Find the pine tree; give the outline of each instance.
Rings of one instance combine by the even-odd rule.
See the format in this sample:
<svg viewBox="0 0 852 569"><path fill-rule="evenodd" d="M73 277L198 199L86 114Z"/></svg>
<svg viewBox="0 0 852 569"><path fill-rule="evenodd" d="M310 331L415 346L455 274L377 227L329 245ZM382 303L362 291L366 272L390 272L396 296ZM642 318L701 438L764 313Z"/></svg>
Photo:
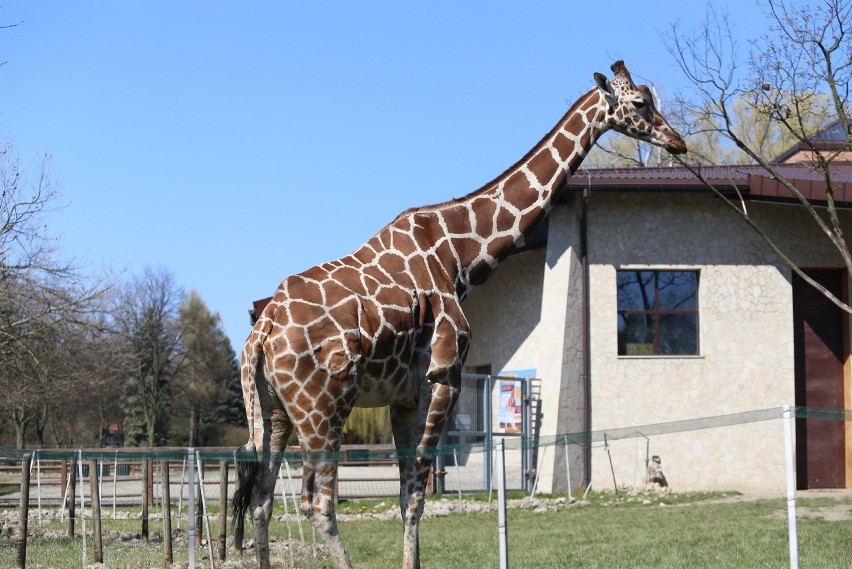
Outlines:
<svg viewBox="0 0 852 569"><path fill-rule="evenodd" d="M202 431L210 431L210 427L229 424L245 425L238 364L229 340L222 329L220 315L210 311L198 293L193 290L189 294L180 309L183 351L186 357L180 376L180 404L176 410L188 419L189 444L214 444L215 441L200 441Z"/></svg>
<svg viewBox="0 0 852 569"><path fill-rule="evenodd" d="M127 444L141 443L151 446L163 444L168 440L169 414L175 392L175 380L185 357L181 351L180 334L176 314L177 304L184 294L174 285L172 275L165 271L156 272L147 268L142 277L134 280L121 296L116 318L131 356L125 388L126 399L122 402L129 425L125 425ZM141 441L136 434L136 425L140 421L144 430L144 436Z"/></svg>
<svg viewBox="0 0 852 569"><path fill-rule="evenodd" d="M223 348L229 351L229 370L225 377L225 394L223 399L210 415L209 420L214 423L244 427L248 427L243 402L241 381L239 364L229 341L225 338L227 345Z"/></svg>
<svg viewBox="0 0 852 569"><path fill-rule="evenodd" d="M130 379L124 383L122 392L121 403L124 413L123 429L124 435L124 445L130 447L143 446L146 442L146 435L145 424L142 412L142 407L141 398L138 393L135 382Z"/></svg>

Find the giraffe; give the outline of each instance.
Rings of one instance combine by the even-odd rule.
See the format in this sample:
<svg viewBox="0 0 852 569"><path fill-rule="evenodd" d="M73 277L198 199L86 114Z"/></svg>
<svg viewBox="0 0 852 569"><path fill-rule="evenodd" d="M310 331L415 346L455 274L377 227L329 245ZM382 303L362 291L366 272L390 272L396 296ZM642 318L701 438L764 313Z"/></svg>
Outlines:
<svg viewBox="0 0 852 569"><path fill-rule="evenodd" d="M419 523L424 505L426 483L439 438L459 394L463 366L470 341L470 329L460 304L474 286L479 285L550 211L555 193L578 167L597 139L609 129L658 145L676 155L686 152L685 142L656 109L649 88L635 85L623 61L612 64L613 80L595 72L595 86L576 101L552 130L522 159L491 182L462 198L404 211L352 254L285 278L258 319L245 344L241 364L242 389L250 433L248 443L239 449L238 484L234 495L235 547L241 548L245 513L250 510L255 532L256 555L261 569L269 568L268 528L280 458L290 433L295 428L304 462L301 509L325 542L338 569L351 568L336 522L334 490L337 473L335 454L340 448L343 426L353 406L389 406L400 476L400 510L403 527L403 568L419 568Z"/></svg>

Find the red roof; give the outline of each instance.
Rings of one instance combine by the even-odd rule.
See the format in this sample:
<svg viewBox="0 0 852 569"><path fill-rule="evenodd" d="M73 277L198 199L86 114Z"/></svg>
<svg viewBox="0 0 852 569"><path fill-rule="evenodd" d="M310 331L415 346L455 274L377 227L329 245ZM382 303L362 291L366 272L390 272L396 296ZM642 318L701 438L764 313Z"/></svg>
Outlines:
<svg viewBox="0 0 852 569"><path fill-rule="evenodd" d="M578 170L566 185L566 189L576 191L590 186L593 191L707 191L695 174L684 166L664 168L626 168ZM767 171L757 165L737 166L696 166L695 170L716 187L724 191L733 191L735 186L746 197L753 199L796 201L793 195L778 181L770 176ZM791 182L807 198L816 202L825 201L825 179L822 173L800 164L773 165L779 174ZM835 188L835 199L852 207L852 166L846 163L831 168L831 181Z"/></svg>
<svg viewBox="0 0 852 569"><path fill-rule="evenodd" d="M249 316L251 325L254 325L266 306L272 299L271 295L270 297L258 300L253 301L253 308L249 310Z"/></svg>

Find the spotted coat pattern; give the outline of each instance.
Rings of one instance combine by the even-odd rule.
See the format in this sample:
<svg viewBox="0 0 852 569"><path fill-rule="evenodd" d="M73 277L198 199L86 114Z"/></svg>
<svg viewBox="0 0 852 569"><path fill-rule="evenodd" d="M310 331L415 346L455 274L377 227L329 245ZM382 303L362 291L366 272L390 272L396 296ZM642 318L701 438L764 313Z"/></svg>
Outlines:
<svg viewBox="0 0 852 569"><path fill-rule="evenodd" d="M339 450L343 426L353 406L390 406L394 437L400 459L400 505L404 528L404 567L419 567L418 527L433 451L459 393L462 369L471 333L460 304L472 287L480 284L549 212L555 192L577 168L597 138L609 128L662 146L675 153L685 152L684 142L656 110L648 88L635 86L622 62L615 63L612 82L596 73L597 86L577 101L549 133L528 154L492 182L463 198L404 211L352 254L285 278L264 310L246 342L242 356L242 386L253 446L266 456L282 448L294 428L305 456L302 508L328 544L339 568L350 566L336 527L333 494L336 472L334 461L314 453ZM259 471L253 511L260 566L268 567L268 544L263 544L271 510L271 496L278 465L274 458Z"/></svg>

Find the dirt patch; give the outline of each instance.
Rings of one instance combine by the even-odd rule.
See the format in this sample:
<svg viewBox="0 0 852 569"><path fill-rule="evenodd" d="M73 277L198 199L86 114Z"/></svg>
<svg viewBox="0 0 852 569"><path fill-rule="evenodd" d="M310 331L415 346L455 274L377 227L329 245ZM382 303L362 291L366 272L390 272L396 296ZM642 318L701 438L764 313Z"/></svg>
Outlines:
<svg viewBox="0 0 852 569"><path fill-rule="evenodd" d="M778 499L781 497L777 494L749 492L751 493L736 493L716 498L681 504L681 506L687 507L700 505L731 504L764 500Z"/></svg>
<svg viewBox="0 0 852 569"><path fill-rule="evenodd" d="M820 519L832 522L852 521L852 489L815 489L813 490L801 490L796 492L796 515L798 519ZM772 499L779 499L784 500L786 506L770 515L771 519L786 519L788 515L785 497L776 495L769 496L757 495L742 495L721 499L726 502ZM806 504L810 500L835 501L838 503L814 506Z"/></svg>
<svg viewBox="0 0 852 569"><path fill-rule="evenodd" d="M764 500L786 500L786 494L762 492L747 492L741 493L737 492L729 495L693 503L696 505L707 504L718 504L748 502ZM797 503L806 500L819 499L834 500L840 502L852 502L852 489L815 489L813 490L800 490L796 492L796 497Z"/></svg>
<svg viewBox="0 0 852 569"><path fill-rule="evenodd" d="M796 506L796 515L797 519L820 519L831 522L852 521L852 504L836 504L838 505L821 506L817 507L805 506ZM788 515L787 510L779 510L771 515L771 519L786 519Z"/></svg>

